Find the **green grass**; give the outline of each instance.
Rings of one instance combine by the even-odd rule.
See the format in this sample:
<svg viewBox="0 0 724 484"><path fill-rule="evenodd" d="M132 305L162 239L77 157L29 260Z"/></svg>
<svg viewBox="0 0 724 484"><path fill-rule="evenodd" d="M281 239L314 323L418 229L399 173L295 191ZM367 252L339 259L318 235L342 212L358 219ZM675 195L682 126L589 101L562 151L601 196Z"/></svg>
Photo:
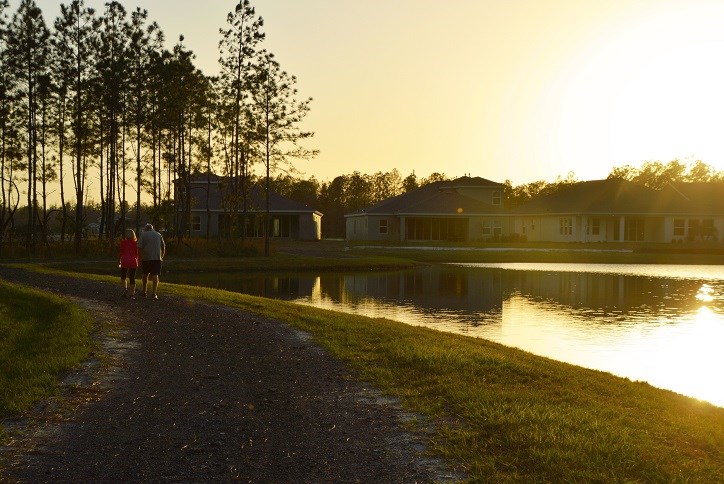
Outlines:
<svg viewBox="0 0 724 484"><path fill-rule="evenodd" d="M383 256L393 258L406 258L421 263L506 263L511 262L548 263L662 264L724 264L724 252L720 249L709 252L703 251L686 250L666 247L661 249L650 247L628 252L622 251L625 247L587 245L555 246L532 245L526 246L506 246L498 247L493 250L478 250L468 247L457 247L453 250L423 250L412 248L406 249L397 247L351 248L350 252L362 257ZM545 251L546 247L555 251ZM597 251L591 249L602 249ZM520 250L526 248L530 250Z"/></svg>
<svg viewBox="0 0 724 484"><path fill-rule="evenodd" d="M91 345L89 334L92 328L92 319L86 311L72 303L50 294L0 281L0 417L5 417L25 411L36 401L53 393L57 387L57 378L60 373L73 367L89 356Z"/></svg>
<svg viewBox="0 0 724 484"><path fill-rule="evenodd" d="M312 334L317 342L356 371L361 379L369 381L388 394L400 397L405 407L438 423L431 445L432 451L464 466L474 482L724 482L724 409L641 383L555 361L487 341L410 326L401 323L304 307L290 303L211 289L200 292L193 286L162 284L162 291L187 298L190 304L200 298L278 319ZM84 274L88 278L115 282L115 278Z"/></svg>
<svg viewBox="0 0 724 484"><path fill-rule="evenodd" d="M346 256L342 253L335 253L325 257L303 256L299 255L279 254L269 257L212 258L194 259L184 259L170 258L165 260L163 266L164 273L185 273L202 271L207 272L291 272L295 273L313 271L367 271L405 269L416 265L409 259L374 255L366 256L358 254L354 257ZM44 266L61 270L100 274L111 274L115 275L118 271L116 258L108 259L81 261L61 261L43 262Z"/></svg>

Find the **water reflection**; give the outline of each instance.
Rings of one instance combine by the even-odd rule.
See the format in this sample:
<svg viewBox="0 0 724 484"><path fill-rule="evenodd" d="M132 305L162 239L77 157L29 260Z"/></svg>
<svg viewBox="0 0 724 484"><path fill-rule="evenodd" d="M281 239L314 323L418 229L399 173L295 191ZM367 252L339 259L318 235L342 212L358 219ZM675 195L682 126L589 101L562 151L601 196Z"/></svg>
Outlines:
<svg viewBox="0 0 724 484"><path fill-rule="evenodd" d="M443 265L398 272L276 276L272 277L245 276L236 274L183 275L183 282L224 288L251 294L285 299L319 307L391 319L492 340L541 355L643 381L724 406L724 385L720 384L724 355L720 347L724 340L724 268L713 266L627 266L539 264L503 264L499 265Z"/></svg>

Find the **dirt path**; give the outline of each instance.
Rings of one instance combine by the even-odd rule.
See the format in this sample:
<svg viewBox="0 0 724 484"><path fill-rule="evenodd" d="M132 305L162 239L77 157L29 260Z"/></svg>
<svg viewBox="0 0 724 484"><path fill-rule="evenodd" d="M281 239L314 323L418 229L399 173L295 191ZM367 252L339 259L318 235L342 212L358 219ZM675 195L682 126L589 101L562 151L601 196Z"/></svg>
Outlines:
<svg viewBox="0 0 724 484"><path fill-rule="evenodd" d="M451 481L458 477L444 470L441 462L424 457L422 439L403 430L400 421L406 417L393 402L377 397L376 393L355 381L342 365L309 341L307 336L278 322L221 306L197 303L162 294L159 301L123 299L116 285L33 273L0 267L0 278L33 286L73 298L90 308L97 320L103 352L67 377L62 396L45 403L20 422L5 422L17 437L0 454L6 468L0 480L27 482L171 481L324 482L414 482Z"/></svg>

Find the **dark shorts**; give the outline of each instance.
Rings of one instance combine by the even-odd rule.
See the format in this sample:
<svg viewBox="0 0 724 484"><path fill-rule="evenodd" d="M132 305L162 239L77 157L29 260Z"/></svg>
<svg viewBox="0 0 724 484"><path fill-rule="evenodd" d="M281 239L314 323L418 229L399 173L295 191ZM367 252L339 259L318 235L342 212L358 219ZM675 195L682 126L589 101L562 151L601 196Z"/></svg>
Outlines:
<svg viewBox="0 0 724 484"><path fill-rule="evenodd" d="M131 285L135 285L135 278L136 268L121 268L121 280L126 280L124 279L128 278Z"/></svg>
<svg viewBox="0 0 724 484"><path fill-rule="evenodd" d="M150 274L156 276L160 276L161 270L161 260L142 260L142 265L143 275Z"/></svg>

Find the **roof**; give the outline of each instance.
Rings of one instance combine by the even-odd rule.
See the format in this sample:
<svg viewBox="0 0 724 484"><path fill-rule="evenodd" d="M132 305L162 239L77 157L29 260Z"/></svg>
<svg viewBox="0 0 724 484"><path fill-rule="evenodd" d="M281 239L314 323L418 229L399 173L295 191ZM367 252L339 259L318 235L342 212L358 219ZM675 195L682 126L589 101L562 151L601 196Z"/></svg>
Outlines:
<svg viewBox="0 0 724 484"><path fill-rule="evenodd" d="M375 215L448 215L461 213L470 214L498 214L504 211L500 205L494 205L462 194L457 190L474 188L497 188L502 190L503 184L478 177L462 177L455 180L440 181L429 184L411 191L379 202L346 216Z"/></svg>
<svg viewBox="0 0 724 484"><path fill-rule="evenodd" d="M513 210L517 214L667 214L724 213L724 205L721 201L724 185L710 186L705 191L700 187L686 186L695 184L681 184L662 190L656 190L622 179L608 179L579 182L563 188L555 193L539 196Z"/></svg>
<svg viewBox="0 0 724 484"><path fill-rule="evenodd" d="M693 182L689 183L676 183L670 184L663 189L661 193L674 198L684 197L685 201L685 206L693 213L724 214L724 182ZM670 193L675 191L675 194Z"/></svg>
<svg viewBox="0 0 724 484"><path fill-rule="evenodd" d="M232 179L228 177L222 177L212 174L207 178L207 174L192 175L190 189L192 197L192 210L206 211L207 186L209 182L213 185L208 195L208 204L211 210L223 210L222 199L230 193L230 188L225 182ZM322 213L305 204L286 197L270 189L269 198L269 204L271 212L314 213L320 214ZM266 211L265 189L257 183L249 187L247 202L247 210L251 212Z"/></svg>

